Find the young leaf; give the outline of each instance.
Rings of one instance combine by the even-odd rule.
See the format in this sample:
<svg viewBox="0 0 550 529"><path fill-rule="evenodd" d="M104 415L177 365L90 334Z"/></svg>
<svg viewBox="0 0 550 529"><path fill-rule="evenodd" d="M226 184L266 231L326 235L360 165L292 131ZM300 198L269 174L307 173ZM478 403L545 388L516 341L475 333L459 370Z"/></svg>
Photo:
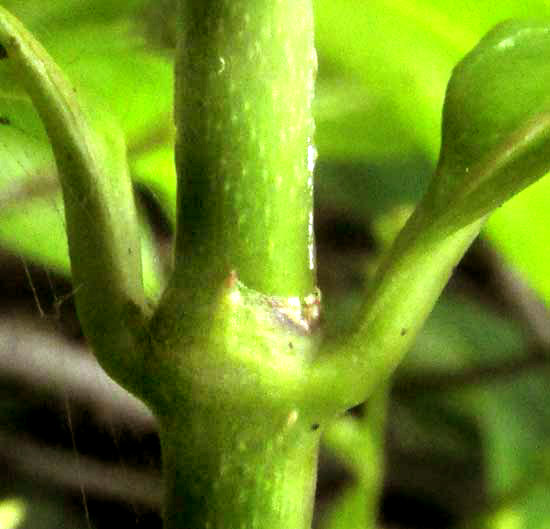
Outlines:
<svg viewBox="0 0 550 529"><path fill-rule="evenodd" d="M438 227L446 233L451 233L483 216L544 175L550 168L550 97L547 92L550 81L550 20L521 20L502 23L490 32L455 68L449 84L443 114L443 133L441 155L430 192Z"/></svg>

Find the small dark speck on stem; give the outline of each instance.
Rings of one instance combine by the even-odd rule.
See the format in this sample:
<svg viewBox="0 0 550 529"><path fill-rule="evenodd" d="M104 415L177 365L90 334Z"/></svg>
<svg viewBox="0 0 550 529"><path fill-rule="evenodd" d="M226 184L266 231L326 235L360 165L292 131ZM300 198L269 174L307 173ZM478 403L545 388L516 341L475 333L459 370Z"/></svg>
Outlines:
<svg viewBox="0 0 550 529"><path fill-rule="evenodd" d="M292 342L288 342L290 343L288 345L290 349L294 349L292 348L294 347Z"/></svg>
<svg viewBox="0 0 550 529"><path fill-rule="evenodd" d="M314 423L311 427L311 430L314 431L318 430L320 426L318 423Z"/></svg>
<svg viewBox="0 0 550 529"><path fill-rule="evenodd" d="M0 60L8 57L8 55L7 51L4 46L0 44Z"/></svg>
<svg viewBox="0 0 550 529"><path fill-rule="evenodd" d="M8 117L4 116L0 116L0 125L9 125L11 124L11 120Z"/></svg>
<svg viewBox="0 0 550 529"><path fill-rule="evenodd" d="M408 330L409 329L404 328L402 329L401 330L401 336L405 336L407 334Z"/></svg>

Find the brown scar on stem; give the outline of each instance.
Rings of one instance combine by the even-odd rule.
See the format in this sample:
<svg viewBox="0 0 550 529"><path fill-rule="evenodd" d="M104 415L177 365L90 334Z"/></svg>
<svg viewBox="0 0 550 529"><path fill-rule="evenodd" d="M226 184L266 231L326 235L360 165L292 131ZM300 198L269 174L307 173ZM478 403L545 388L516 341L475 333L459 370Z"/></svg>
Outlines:
<svg viewBox="0 0 550 529"><path fill-rule="evenodd" d="M273 313L278 321L284 325L291 328L299 334L305 335L312 334L318 327L320 320L320 315L321 297L320 292L317 288L314 293L309 295L302 301L297 298L282 299L273 297L267 299L269 306L273 309Z"/></svg>
<svg viewBox="0 0 550 529"><path fill-rule="evenodd" d="M1 43L0 46L0 60L5 59L8 57L8 54L6 49Z"/></svg>

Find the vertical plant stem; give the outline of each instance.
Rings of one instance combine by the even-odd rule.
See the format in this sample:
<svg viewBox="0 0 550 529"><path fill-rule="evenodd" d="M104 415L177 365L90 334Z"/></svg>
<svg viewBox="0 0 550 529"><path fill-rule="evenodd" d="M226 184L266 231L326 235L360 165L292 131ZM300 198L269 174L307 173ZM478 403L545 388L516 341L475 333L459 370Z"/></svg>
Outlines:
<svg viewBox="0 0 550 529"><path fill-rule="evenodd" d="M179 0L176 68L175 120L177 128L176 159L178 182L175 270L158 312L159 334L183 334L180 322L185 318L196 321L203 318L223 281L233 272L247 286L268 295L303 298L314 291L315 265L313 227L313 167L316 154L312 142L314 130L312 106L316 60L313 38L312 0L207 0L203 2Z"/></svg>
<svg viewBox="0 0 550 529"><path fill-rule="evenodd" d="M203 414L206 410L197 407L185 415L187 420L178 419L178 425L170 424L161 430L166 495L165 502L164 529L202 528L215 529L309 529L311 525L317 466L318 434L298 425L282 423L278 434L274 427L266 428L266 416L257 423L253 417L249 422L238 419L216 417L216 425L203 426L208 420L208 414ZM270 438L258 433L271 431Z"/></svg>
<svg viewBox="0 0 550 529"><path fill-rule="evenodd" d="M174 274L150 326L156 353L148 364L164 385L152 384L146 397L159 419L165 481L165 529L308 529L311 523L320 427L303 390L309 360L318 346L311 331L315 301L303 299L314 291L313 219L313 122L311 110L316 61L313 43L312 0L179 0L176 63L175 119L177 128L176 160L178 180L177 225Z"/></svg>
<svg viewBox="0 0 550 529"><path fill-rule="evenodd" d="M178 227L176 247L176 273L187 279L197 276L197 268L215 278L223 278L234 268L245 285L268 294L287 296L305 296L312 291L312 206L313 122L311 109L316 61L313 43L313 22L311 0L208 0L201 2L182 0L180 4L180 37L177 54L176 87L177 160L179 190L178 199Z"/></svg>

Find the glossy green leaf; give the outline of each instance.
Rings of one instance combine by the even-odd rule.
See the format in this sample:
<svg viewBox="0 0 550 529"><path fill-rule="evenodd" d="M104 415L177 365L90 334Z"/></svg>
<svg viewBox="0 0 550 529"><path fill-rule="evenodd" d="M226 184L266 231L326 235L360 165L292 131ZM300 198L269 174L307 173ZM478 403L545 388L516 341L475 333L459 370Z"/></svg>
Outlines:
<svg viewBox="0 0 550 529"><path fill-rule="evenodd" d="M0 197L0 242L5 249L30 262L42 265L64 276L70 276L70 266L63 204L59 188L52 174L50 178L38 178L36 183L30 177L22 178L18 181L17 190L6 188L4 196ZM157 256L152 234L146 223L142 219L141 226L141 251L143 266L143 278L145 291L148 298L155 299L160 293L162 286L161 266ZM36 194L28 193L25 189L34 186L41 186Z"/></svg>
<svg viewBox="0 0 550 529"><path fill-rule="evenodd" d="M64 2L55 2L47 9L37 8L38 3L15 0L9 3L30 27L36 28L44 46L62 67L72 82L93 106L95 112L107 114L121 126L132 155L140 155L152 148L157 149L161 143L167 147L173 144L172 104L173 70L171 57L151 47L146 41L139 17L143 1L124 3L124 8L112 8L110 3L96 1L80 2L77 10L82 16L76 25ZM18 88L13 86L14 80L6 63L0 62L0 94L10 95L15 91L20 97L27 98ZM35 135L36 126L23 127L31 136Z"/></svg>
<svg viewBox="0 0 550 529"><path fill-rule="evenodd" d="M20 207L3 207L0 216L0 239L4 248L29 261L52 269L56 272L65 275L70 275L70 265L64 219L63 203L59 192L57 188L54 193L48 193L45 197L27 198ZM33 219L40 219L39 223L33 221Z"/></svg>
<svg viewBox="0 0 550 529"><path fill-rule="evenodd" d="M131 0L113 3L108 0L51 0L45 4L39 0L6 0L1 4L11 12L26 19L33 31L41 28L42 32L54 32L62 27L73 26L76 18L84 23L97 21L102 22L116 19L122 16L134 15L145 4L145 0Z"/></svg>
<svg viewBox="0 0 550 529"><path fill-rule="evenodd" d="M363 84L352 77L333 79L326 76L321 68L317 85L314 111L316 123L315 142L323 160L329 160L335 162L355 163L368 161L376 163L395 163L396 159L401 160L412 155L418 156L419 147L412 136L409 129L397 120L391 120L378 94L368 92Z"/></svg>
<svg viewBox="0 0 550 529"><path fill-rule="evenodd" d="M44 44L60 59L60 63L71 79L79 88L85 90L86 95L104 108L103 112L107 112L116 119L125 134L129 149L133 149L137 144L142 149L150 143L169 142L173 126L171 119L173 95L173 67L171 57L148 48L137 28L126 19L106 25L93 25L67 29L56 34L54 39L47 39Z"/></svg>
<svg viewBox="0 0 550 529"><path fill-rule="evenodd" d="M109 32L108 27L118 26L119 41L124 41L127 36L126 28L120 28L121 19L127 21L131 18L136 18L147 0L131 0L127 2L107 2L103 0L53 0L45 3L34 0L7 0L1 4L6 9L25 22L26 25L46 47L56 55L58 48L54 44L59 41L62 52L72 63L79 63L79 57L92 57L99 42L100 47L110 46L114 51L117 47L110 38L97 39L94 45L90 46L89 41L86 37L86 31L95 28L102 28L103 37L107 37ZM5 65L0 63L0 90L21 91L16 79L10 75L9 70ZM78 34L84 38L82 42L77 38ZM78 24L73 23L78 19ZM68 66L60 61L63 66Z"/></svg>

